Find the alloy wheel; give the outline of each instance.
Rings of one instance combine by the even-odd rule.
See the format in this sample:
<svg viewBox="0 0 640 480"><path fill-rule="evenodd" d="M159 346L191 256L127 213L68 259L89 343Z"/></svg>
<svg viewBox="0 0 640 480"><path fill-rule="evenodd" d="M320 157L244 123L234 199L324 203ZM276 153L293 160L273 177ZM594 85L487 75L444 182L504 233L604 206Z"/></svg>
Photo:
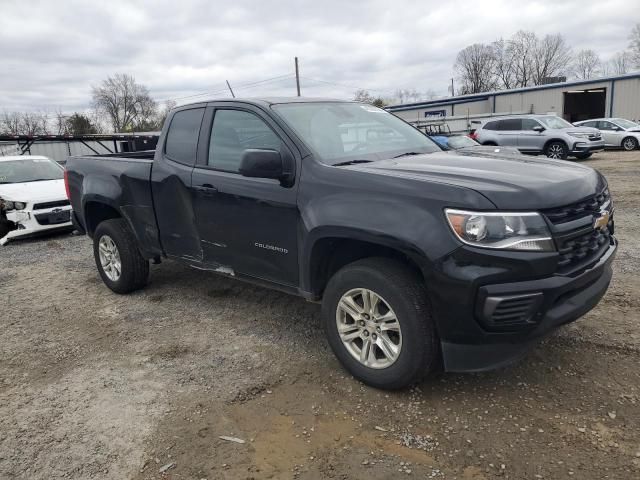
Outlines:
<svg viewBox="0 0 640 480"><path fill-rule="evenodd" d="M628 151L633 150L634 150L636 145L635 144L634 140L631 138L626 138L623 143L623 148Z"/></svg>
<svg viewBox="0 0 640 480"><path fill-rule="evenodd" d="M122 266L119 252L115 243L111 237L107 235L104 235L100 238L98 247L101 266L105 274L110 280L115 282L120 278L122 270Z"/></svg>
<svg viewBox="0 0 640 480"><path fill-rule="evenodd" d="M351 289L343 295L338 303L336 314L336 323L339 336L344 346L351 356L364 366L375 369L384 369L393 364L399 357L402 346L402 334L400 324L395 313L389 304L379 295L371 290L363 288Z"/></svg>
<svg viewBox="0 0 640 480"><path fill-rule="evenodd" d="M558 144L554 144L549 146L547 156L551 158L557 159L561 159L563 157L564 151L563 147Z"/></svg>

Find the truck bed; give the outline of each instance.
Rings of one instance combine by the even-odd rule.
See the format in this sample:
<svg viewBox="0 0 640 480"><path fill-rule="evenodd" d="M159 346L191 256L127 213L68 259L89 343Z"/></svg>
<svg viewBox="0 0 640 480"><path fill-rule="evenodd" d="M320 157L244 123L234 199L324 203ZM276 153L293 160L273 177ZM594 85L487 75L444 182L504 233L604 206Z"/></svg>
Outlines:
<svg viewBox="0 0 640 480"><path fill-rule="evenodd" d="M154 151L135 152L100 155L73 156L68 159L66 167L71 203L73 210L73 220L77 227L92 236L98 220L108 215L102 204L117 212L117 216L127 219L140 244L146 247L145 256L154 257L161 251L159 243L156 219L154 214L151 183L151 175L153 164ZM96 208L102 209L96 213Z"/></svg>

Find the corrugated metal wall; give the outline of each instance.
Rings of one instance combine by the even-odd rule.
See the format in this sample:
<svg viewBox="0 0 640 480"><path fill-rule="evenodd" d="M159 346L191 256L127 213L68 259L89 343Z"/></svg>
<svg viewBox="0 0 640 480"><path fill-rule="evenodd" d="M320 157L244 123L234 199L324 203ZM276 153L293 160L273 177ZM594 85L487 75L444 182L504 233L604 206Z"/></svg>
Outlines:
<svg viewBox="0 0 640 480"><path fill-rule="evenodd" d="M620 117L640 121L640 79L635 78L633 79L616 80L614 86L614 96L613 109L612 113L613 117ZM610 113L607 110L607 115Z"/></svg>

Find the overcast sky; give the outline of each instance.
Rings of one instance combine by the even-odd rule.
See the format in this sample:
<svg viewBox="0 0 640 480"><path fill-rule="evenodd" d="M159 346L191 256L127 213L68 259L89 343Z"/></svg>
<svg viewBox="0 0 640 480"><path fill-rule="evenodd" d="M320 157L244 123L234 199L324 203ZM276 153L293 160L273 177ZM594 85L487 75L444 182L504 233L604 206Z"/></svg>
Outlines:
<svg viewBox="0 0 640 480"><path fill-rule="evenodd" d="M412 1L392 0L360 2L353 0L279 1L257 0L249 1L189 0L137 2L132 0L78 1L58 1L0 0L0 110L61 109L66 112L86 109L90 101L90 87L115 72L131 73L159 100L178 98L180 103L199 97L182 98L209 91L214 96L225 96L225 78L235 87L237 96L294 95L293 56L299 56L303 95L351 98L356 88L368 88L373 94L390 95L399 87L446 94L456 53L469 44L509 37L520 28L535 31L538 35L562 33L574 49L593 48L605 59L628 47L628 37L634 24L640 21L640 0L532 0ZM289 76L241 88L247 84L284 75Z"/></svg>

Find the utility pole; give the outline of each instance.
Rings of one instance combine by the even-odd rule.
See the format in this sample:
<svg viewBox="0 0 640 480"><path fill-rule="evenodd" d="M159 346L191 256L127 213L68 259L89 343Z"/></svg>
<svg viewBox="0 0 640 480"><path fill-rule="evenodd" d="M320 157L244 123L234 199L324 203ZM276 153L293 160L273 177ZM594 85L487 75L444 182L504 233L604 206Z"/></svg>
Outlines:
<svg viewBox="0 0 640 480"><path fill-rule="evenodd" d="M226 80L226 83L228 87L233 98L235 98L235 96L230 84L228 80Z"/></svg>
<svg viewBox="0 0 640 480"><path fill-rule="evenodd" d="M299 74L298 57L295 57L295 72L296 80L297 96L299 97L301 96L300 91L300 83Z"/></svg>
<svg viewBox="0 0 640 480"><path fill-rule="evenodd" d="M454 78L451 78L451 95L452 97L455 96L454 89Z"/></svg>

